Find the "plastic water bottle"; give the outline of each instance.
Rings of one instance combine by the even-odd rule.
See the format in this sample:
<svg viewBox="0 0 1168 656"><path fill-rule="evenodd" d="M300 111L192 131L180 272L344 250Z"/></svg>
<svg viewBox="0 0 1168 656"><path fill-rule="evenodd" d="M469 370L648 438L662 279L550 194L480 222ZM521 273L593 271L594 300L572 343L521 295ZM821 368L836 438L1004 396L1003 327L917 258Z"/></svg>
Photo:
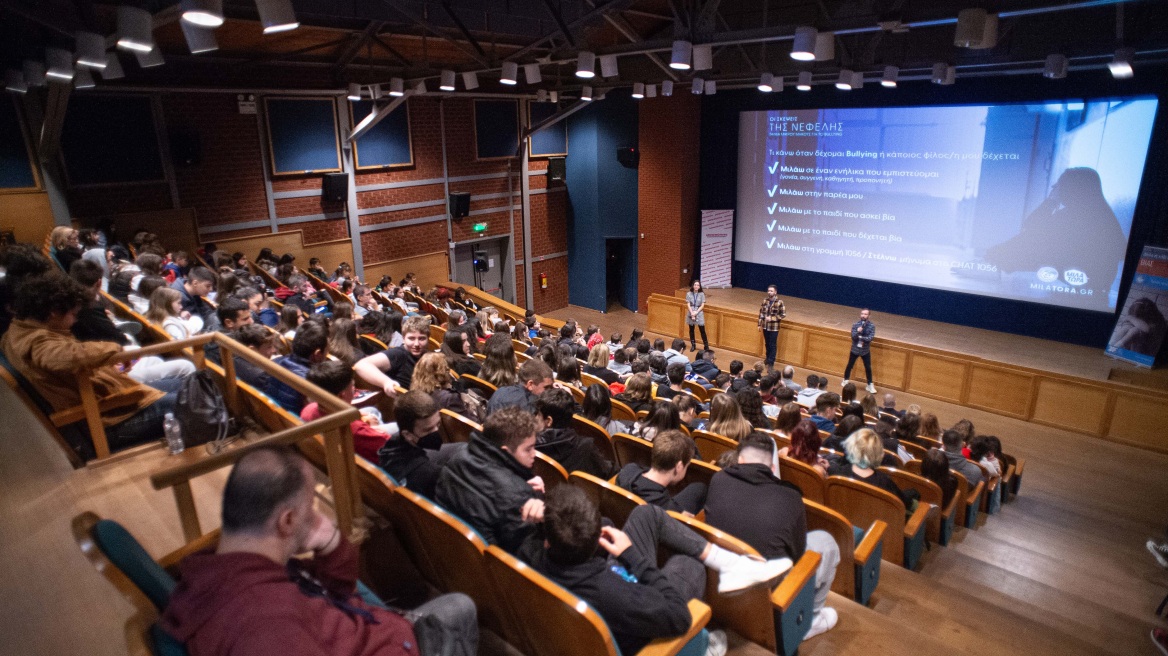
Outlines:
<svg viewBox="0 0 1168 656"><path fill-rule="evenodd" d="M183 440L181 427L179 423L172 413L166 413L164 420L164 429L167 447L171 455L176 455L180 453L186 448Z"/></svg>

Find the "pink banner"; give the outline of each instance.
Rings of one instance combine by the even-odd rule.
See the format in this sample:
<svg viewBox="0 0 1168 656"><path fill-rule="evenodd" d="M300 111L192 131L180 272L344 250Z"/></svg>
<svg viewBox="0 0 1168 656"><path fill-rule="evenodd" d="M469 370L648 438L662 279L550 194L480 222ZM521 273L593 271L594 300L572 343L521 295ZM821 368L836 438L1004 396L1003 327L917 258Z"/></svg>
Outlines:
<svg viewBox="0 0 1168 656"><path fill-rule="evenodd" d="M733 239L733 224L734 214L733 210L702 210L700 271L703 287L726 288L731 287L731 274Z"/></svg>

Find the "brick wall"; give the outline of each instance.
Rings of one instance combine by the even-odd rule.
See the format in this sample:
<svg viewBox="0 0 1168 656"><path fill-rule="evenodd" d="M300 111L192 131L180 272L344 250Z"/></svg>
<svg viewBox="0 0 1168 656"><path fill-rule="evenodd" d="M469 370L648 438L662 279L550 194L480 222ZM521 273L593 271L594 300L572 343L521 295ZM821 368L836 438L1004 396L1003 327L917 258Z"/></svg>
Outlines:
<svg viewBox="0 0 1168 656"><path fill-rule="evenodd" d="M688 283L689 273L682 273L683 267L693 271L693 254L700 213L698 202L701 98L683 92L674 96L643 100L640 104L639 136L640 156L638 174L638 232L645 237L638 240L638 305L641 312L647 311L646 300L651 293L671 294Z"/></svg>

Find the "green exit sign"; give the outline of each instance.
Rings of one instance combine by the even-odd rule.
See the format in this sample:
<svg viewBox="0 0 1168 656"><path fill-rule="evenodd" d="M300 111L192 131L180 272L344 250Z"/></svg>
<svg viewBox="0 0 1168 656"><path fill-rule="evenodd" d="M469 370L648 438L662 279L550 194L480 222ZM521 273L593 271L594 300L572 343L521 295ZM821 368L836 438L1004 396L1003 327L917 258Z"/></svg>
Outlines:
<svg viewBox="0 0 1168 656"><path fill-rule="evenodd" d="M480 222L473 224L472 229L473 233L482 233L488 230L488 222Z"/></svg>

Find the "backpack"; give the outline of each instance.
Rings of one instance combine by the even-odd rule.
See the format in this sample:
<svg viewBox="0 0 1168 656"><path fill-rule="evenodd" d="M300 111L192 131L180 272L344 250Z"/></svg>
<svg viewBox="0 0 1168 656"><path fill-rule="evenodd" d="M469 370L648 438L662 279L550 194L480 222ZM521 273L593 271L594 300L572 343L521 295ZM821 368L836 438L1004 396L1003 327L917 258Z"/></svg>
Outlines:
<svg viewBox="0 0 1168 656"><path fill-rule="evenodd" d="M232 433L232 420L228 412L223 395L211 373L206 370L200 370L188 376L177 393L177 401L175 415L182 429L185 446L189 447L212 441L222 441Z"/></svg>
<svg viewBox="0 0 1168 656"><path fill-rule="evenodd" d="M480 424L486 419L488 401L481 394L478 390L470 389L460 393L460 397L466 409L466 417Z"/></svg>

